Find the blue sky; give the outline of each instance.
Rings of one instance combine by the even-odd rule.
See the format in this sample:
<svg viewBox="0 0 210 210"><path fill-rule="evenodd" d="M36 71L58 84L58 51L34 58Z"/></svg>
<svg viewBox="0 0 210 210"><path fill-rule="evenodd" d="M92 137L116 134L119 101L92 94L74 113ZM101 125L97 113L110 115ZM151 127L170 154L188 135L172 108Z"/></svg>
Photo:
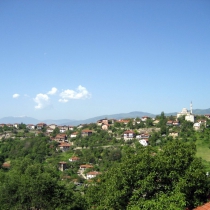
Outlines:
<svg viewBox="0 0 210 210"><path fill-rule="evenodd" d="M150 0L146 1L126 0L68 0L58 1L53 0L19 1L0 1L0 83L1 93L0 100L1 106L0 117L13 116L28 116L40 119L85 119L106 114L126 113L133 111L142 111L157 114L163 112L179 112L184 107L189 108L190 102L193 101L193 108L198 109L210 108L210 99L209 95L210 85L210 0L178 0L174 1L166 0Z"/></svg>

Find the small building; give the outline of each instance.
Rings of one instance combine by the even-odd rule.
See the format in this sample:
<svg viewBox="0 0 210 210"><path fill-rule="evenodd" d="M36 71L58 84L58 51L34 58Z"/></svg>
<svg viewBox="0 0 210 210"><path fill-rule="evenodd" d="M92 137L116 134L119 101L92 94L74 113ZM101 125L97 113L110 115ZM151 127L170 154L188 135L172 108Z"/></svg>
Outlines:
<svg viewBox="0 0 210 210"><path fill-rule="evenodd" d="M133 139L135 136L134 132L132 130L128 130L124 132L124 139L127 140Z"/></svg>
<svg viewBox="0 0 210 210"><path fill-rule="evenodd" d="M59 162L59 166L58 167L60 171L64 171L67 167L67 163L62 161L63 162Z"/></svg>
<svg viewBox="0 0 210 210"><path fill-rule="evenodd" d="M180 122L178 121L173 121L173 126L179 126L180 124Z"/></svg>
<svg viewBox="0 0 210 210"><path fill-rule="evenodd" d="M78 134L78 132L75 132L71 134L70 137L71 138L76 138Z"/></svg>
<svg viewBox="0 0 210 210"><path fill-rule="evenodd" d="M44 123L38 123L36 127L37 127L37 130L40 130L46 127L48 125Z"/></svg>
<svg viewBox="0 0 210 210"><path fill-rule="evenodd" d="M101 174L101 172L95 171L90 171L92 172L88 172L86 175L86 178L89 179L95 178L97 176Z"/></svg>
<svg viewBox="0 0 210 210"><path fill-rule="evenodd" d="M207 117L206 118L210 119L210 114L207 114L203 116Z"/></svg>
<svg viewBox="0 0 210 210"><path fill-rule="evenodd" d="M71 144L65 142L61 142L58 146L61 151L64 152L68 151L70 148Z"/></svg>
<svg viewBox="0 0 210 210"><path fill-rule="evenodd" d="M14 122L13 127L15 127L17 130L19 126L19 123L15 123Z"/></svg>
<svg viewBox="0 0 210 210"><path fill-rule="evenodd" d="M49 127L48 127L46 131L48 133L53 133L54 129L53 129Z"/></svg>
<svg viewBox="0 0 210 210"><path fill-rule="evenodd" d="M169 136L172 136L174 138L178 137L179 133L177 132L171 132L170 131Z"/></svg>
<svg viewBox="0 0 210 210"><path fill-rule="evenodd" d="M149 139L150 135L151 134L146 133L142 133L141 136L142 139Z"/></svg>
<svg viewBox="0 0 210 210"><path fill-rule="evenodd" d="M84 165L80 165L80 168L78 168L82 171L85 171L86 169L93 168L93 165L86 164Z"/></svg>
<svg viewBox="0 0 210 210"><path fill-rule="evenodd" d="M27 128L30 130L34 130L35 129L35 125L31 124L27 124L26 127Z"/></svg>
<svg viewBox="0 0 210 210"><path fill-rule="evenodd" d="M55 141L60 142L67 142L67 135L65 134L57 134L55 138L54 139Z"/></svg>
<svg viewBox="0 0 210 210"><path fill-rule="evenodd" d="M127 125L128 124L130 120L122 119L118 120L117 122Z"/></svg>
<svg viewBox="0 0 210 210"><path fill-rule="evenodd" d="M171 121L167 121L166 125L169 126L173 126L173 121L169 120Z"/></svg>
<svg viewBox="0 0 210 210"><path fill-rule="evenodd" d="M10 123L6 125L7 127L12 128L13 126L13 124L10 124Z"/></svg>
<svg viewBox="0 0 210 210"><path fill-rule="evenodd" d="M69 126L69 130L72 130L70 131L74 130L74 126Z"/></svg>
<svg viewBox="0 0 210 210"><path fill-rule="evenodd" d="M68 126L67 126L63 125L65 126L60 126L58 127L60 131L60 133L66 133L64 132L68 131Z"/></svg>
<svg viewBox="0 0 210 210"><path fill-rule="evenodd" d="M146 116L144 116L140 119L145 122L147 119L150 119L150 117Z"/></svg>
<svg viewBox="0 0 210 210"><path fill-rule="evenodd" d="M103 124L101 128L103 129L101 130L108 130L109 126L108 124Z"/></svg>
<svg viewBox="0 0 210 210"><path fill-rule="evenodd" d="M92 133L92 130L82 130L81 134L83 137L92 135L93 131Z"/></svg>
<svg viewBox="0 0 210 210"><path fill-rule="evenodd" d="M48 125L48 127L54 130L57 126L56 124L52 124Z"/></svg>
<svg viewBox="0 0 210 210"><path fill-rule="evenodd" d="M97 121L97 125L100 126L104 124L108 124L108 119L102 119Z"/></svg>
<svg viewBox="0 0 210 210"><path fill-rule="evenodd" d="M197 122L193 124L193 128L197 131L198 130L200 130L201 124L198 122Z"/></svg>
<svg viewBox="0 0 210 210"><path fill-rule="evenodd" d="M5 161L2 165L2 169L3 168L9 169L11 167L10 163L6 162Z"/></svg>
<svg viewBox="0 0 210 210"><path fill-rule="evenodd" d="M80 160L80 158L75 156L68 159L70 160L68 161L72 162L76 162Z"/></svg>

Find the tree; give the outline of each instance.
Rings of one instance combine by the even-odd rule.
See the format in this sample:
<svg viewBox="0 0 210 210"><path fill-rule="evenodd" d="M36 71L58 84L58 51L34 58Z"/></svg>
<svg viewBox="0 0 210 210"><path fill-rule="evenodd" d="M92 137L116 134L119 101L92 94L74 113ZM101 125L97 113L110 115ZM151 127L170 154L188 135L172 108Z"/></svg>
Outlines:
<svg viewBox="0 0 210 210"><path fill-rule="evenodd" d="M52 133L52 137L55 137L58 133L59 135L60 131L58 127L56 127L53 131Z"/></svg>
<svg viewBox="0 0 210 210"><path fill-rule="evenodd" d="M55 209L84 209L83 206L84 205L83 198L78 194L73 192L73 185L66 185L60 181L60 178L54 167L34 162L30 159L24 158L12 162L12 167L10 171L5 175L0 172L0 203L1 209L35 209L39 210L44 209L48 210Z"/></svg>
<svg viewBox="0 0 210 210"><path fill-rule="evenodd" d="M123 153L123 157L120 163L116 163L108 172L103 174L100 178L100 182L93 185L87 189L86 195L86 199L90 208L94 206L98 209L131 209L135 210L140 209L166 209L163 207L169 205L171 209L183 209L186 207L193 207L206 200L209 193L209 182L200 159L195 158L196 149L194 144L188 144L175 140L165 145L162 150L156 150L151 147L144 148L144 147L139 148L135 152L127 148ZM99 196L103 194L103 197Z"/></svg>

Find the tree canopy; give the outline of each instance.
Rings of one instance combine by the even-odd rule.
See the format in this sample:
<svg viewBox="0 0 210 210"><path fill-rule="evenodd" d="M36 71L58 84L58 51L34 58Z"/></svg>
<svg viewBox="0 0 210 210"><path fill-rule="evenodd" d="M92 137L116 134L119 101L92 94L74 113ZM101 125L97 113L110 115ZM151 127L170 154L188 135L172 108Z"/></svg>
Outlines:
<svg viewBox="0 0 210 210"><path fill-rule="evenodd" d="M209 192L209 182L200 159L196 158L195 155L196 149L194 144L188 144L175 140L165 145L162 150L156 150L152 147L142 148L136 150L129 148L126 150L121 163L116 163L108 172L101 176L100 181L88 188L86 194L86 198L90 208L94 206L97 209L130 209L134 210L141 209L165 209L166 207L169 209L183 209L187 207L193 207L205 201Z"/></svg>

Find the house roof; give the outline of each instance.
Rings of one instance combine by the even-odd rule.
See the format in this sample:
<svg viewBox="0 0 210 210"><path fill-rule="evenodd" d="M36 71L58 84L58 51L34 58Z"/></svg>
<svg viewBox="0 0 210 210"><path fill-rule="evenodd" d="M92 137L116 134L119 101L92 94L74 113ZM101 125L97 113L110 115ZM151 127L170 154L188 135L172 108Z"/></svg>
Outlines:
<svg viewBox="0 0 210 210"><path fill-rule="evenodd" d="M70 158L72 160L80 160L80 158L75 156Z"/></svg>
<svg viewBox="0 0 210 210"><path fill-rule="evenodd" d="M93 166L91 165L85 164L87 165L80 165L80 168L93 168Z"/></svg>
<svg viewBox="0 0 210 210"><path fill-rule="evenodd" d="M195 208L194 210L209 210L210 208L210 202L207 203L201 206Z"/></svg>
<svg viewBox="0 0 210 210"><path fill-rule="evenodd" d="M128 130L124 132L124 134L133 133L135 132L132 132L134 131Z"/></svg>
<svg viewBox="0 0 210 210"><path fill-rule="evenodd" d="M58 163L60 164L66 164L66 162L62 161L60 162Z"/></svg>
<svg viewBox="0 0 210 210"><path fill-rule="evenodd" d="M127 123L131 120L127 120L121 119L119 120L118 121L118 122L123 123Z"/></svg>
<svg viewBox="0 0 210 210"><path fill-rule="evenodd" d="M5 168L10 168L11 164L10 166L10 163L6 163L6 162L2 164L2 167Z"/></svg>
<svg viewBox="0 0 210 210"><path fill-rule="evenodd" d="M42 126L46 125L46 123L38 123L37 126Z"/></svg>
<svg viewBox="0 0 210 210"><path fill-rule="evenodd" d="M89 175L98 175L102 173L97 171L92 171L86 174Z"/></svg>
<svg viewBox="0 0 210 210"><path fill-rule="evenodd" d="M57 133L56 138L65 138L66 136L66 134L58 134Z"/></svg>
<svg viewBox="0 0 210 210"><path fill-rule="evenodd" d="M63 142L65 143L61 143L57 146L62 147L70 147L72 145L68 143Z"/></svg>

